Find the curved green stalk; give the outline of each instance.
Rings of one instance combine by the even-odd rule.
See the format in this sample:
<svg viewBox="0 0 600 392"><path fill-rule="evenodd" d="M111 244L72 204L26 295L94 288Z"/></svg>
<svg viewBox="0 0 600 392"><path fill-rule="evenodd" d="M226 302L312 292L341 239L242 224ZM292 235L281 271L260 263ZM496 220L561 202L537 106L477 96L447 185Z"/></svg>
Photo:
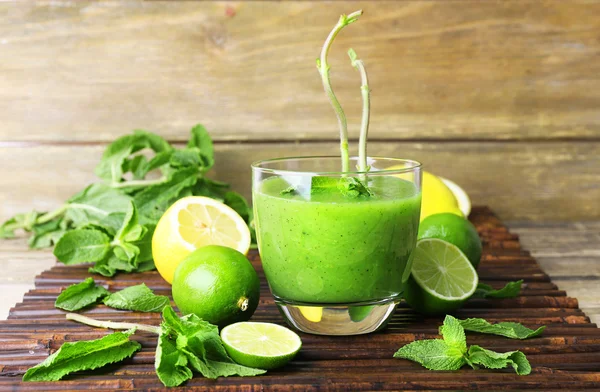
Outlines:
<svg viewBox="0 0 600 392"><path fill-rule="evenodd" d="M110 329L124 330L135 329L149 332L157 334L161 334L161 328L156 326L141 324L122 322L103 321L90 318L89 317L74 313L66 313L66 319L78 322L87 325L95 327Z"/></svg>
<svg viewBox="0 0 600 392"><path fill-rule="evenodd" d="M367 140L370 117L370 91L368 85L368 80L366 70L363 61L357 58L356 52L351 48L348 52L353 67L354 67L359 71L361 78L361 91L363 103L361 125L359 143L359 155L358 170L361 172L366 172L370 169L367 165Z"/></svg>
<svg viewBox="0 0 600 392"><path fill-rule="evenodd" d="M330 67L327 61L327 56L333 41L340 31L346 26L356 21L362 14L362 9L347 15L341 15L339 20L330 33L323 46L320 57L317 61L317 67L321 76L324 89L329 99L337 117L340 131L340 147L342 163L342 172L349 172L348 132L347 129L347 123L345 114L339 102L334 93L331 85L329 72Z"/></svg>

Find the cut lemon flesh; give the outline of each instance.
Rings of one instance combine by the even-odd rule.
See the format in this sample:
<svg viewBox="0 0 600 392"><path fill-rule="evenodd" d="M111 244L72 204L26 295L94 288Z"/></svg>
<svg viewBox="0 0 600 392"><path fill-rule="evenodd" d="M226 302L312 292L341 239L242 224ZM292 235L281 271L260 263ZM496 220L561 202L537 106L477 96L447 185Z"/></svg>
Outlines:
<svg viewBox="0 0 600 392"><path fill-rule="evenodd" d="M412 270L412 275L421 288L438 299L451 301L467 299L474 293L478 283L478 276L473 266L465 255L454 245L440 239L423 239L417 242L414 255Z"/></svg>
<svg viewBox="0 0 600 392"><path fill-rule="evenodd" d="M170 283L172 282L174 271L181 261L191 252L201 247L209 245L219 245L232 248L244 254L248 252L251 241L250 231L245 221L230 207L214 199L198 196L191 196L180 199L171 206L160 219L153 236L152 243L152 248L155 264L162 277Z"/></svg>
<svg viewBox="0 0 600 392"><path fill-rule="evenodd" d="M443 182L451 191L454 195L458 203L459 208L465 217L468 217L471 211L471 201L468 195L459 185L452 181L445 178L439 177Z"/></svg>

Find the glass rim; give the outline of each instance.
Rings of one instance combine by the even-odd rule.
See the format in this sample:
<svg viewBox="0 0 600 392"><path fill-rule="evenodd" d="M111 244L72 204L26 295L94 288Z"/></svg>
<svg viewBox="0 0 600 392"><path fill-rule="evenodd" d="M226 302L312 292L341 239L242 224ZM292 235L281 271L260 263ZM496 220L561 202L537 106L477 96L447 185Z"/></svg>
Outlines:
<svg viewBox="0 0 600 392"><path fill-rule="evenodd" d="M295 160L340 159L340 156L295 156L291 157L282 157L253 161L250 168L258 170L264 173L275 174L287 173L319 175L344 175L375 174L379 175L384 174L399 174L411 172L422 167L421 163L415 160L410 159L386 157L374 156L368 156L367 159L383 160L387 161L408 163L410 165L405 168L386 169L374 171L321 171L299 170L277 169L265 168L260 165L264 164ZM358 159L358 156L351 156L350 159Z"/></svg>

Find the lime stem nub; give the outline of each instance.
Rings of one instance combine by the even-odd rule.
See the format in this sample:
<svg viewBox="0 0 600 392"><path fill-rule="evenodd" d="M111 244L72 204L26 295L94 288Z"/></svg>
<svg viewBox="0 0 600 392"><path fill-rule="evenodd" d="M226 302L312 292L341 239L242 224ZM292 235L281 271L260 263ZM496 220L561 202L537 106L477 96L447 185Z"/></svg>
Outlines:
<svg viewBox="0 0 600 392"><path fill-rule="evenodd" d="M242 310L240 311L245 311L248 309L249 303L249 299L246 297L241 297L238 301L237 306Z"/></svg>

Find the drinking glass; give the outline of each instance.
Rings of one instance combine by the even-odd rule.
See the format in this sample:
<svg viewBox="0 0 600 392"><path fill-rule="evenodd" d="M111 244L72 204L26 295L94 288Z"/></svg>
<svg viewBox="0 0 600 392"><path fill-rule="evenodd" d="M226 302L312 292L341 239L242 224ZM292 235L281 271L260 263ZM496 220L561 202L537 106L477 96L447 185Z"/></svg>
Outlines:
<svg viewBox="0 0 600 392"><path fill-rule="evenodd" d="M263 267L270 289L283 316L289 324L303 332L327 335L352 335L372 332L384 327L395 310L410 272L411 256L416 244L421 204L421 164L415 161L403 159L368 157L369 172L340 172L340 157L294 157L265 160L252 163L253 205L258 245ZM356 167L357 157L350 158L350 167Z"/></svg>

